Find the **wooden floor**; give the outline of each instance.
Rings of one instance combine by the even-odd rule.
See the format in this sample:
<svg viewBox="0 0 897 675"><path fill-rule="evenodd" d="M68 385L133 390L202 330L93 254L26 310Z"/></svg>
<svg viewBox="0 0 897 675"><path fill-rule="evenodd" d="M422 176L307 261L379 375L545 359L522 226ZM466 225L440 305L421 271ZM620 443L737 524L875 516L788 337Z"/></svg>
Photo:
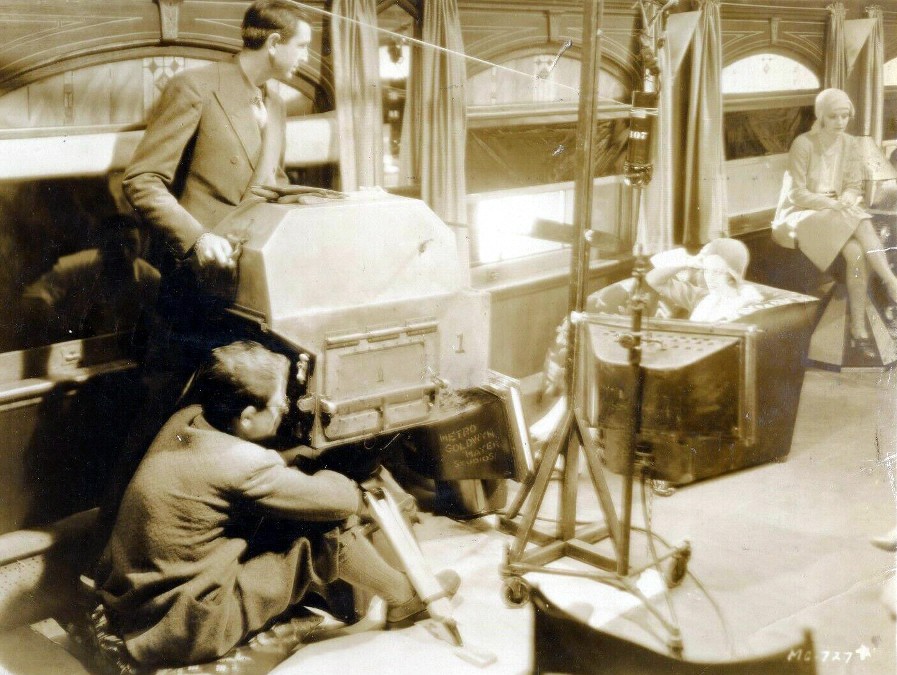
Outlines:
<svg viewBox="0 0 897 675"><path fill-rule="evenodd" d="M895 625L880 600L883 584L896 567L894 555L872 547L869 538L889 531L895 525L894 454L897 449L897 373L890 371L842 372L810 371L806 375L793 445L787 461L745 470L682 488L670 497L653 497L650 502L654 531L671 542L690 540L693 552L689 568L697 580L689 578L671 594L682 632L686 659L705 661L762 654L798 641L804 628L813 631L819 673L826 675L890 675L895 673ZM454 567L463 578L454 609L468 651L456 650L437 639L421 624L394 633L377 630L383 609L375 600L370 617L352 631L330 630L303 644L273 672L282 674L341 673L526 673L532 671L532 608L510 609L503 604L499 571L508 537L495 530L490 520L462 523L427 515L416 533L433 568ZM662 629L636 599L595 581L540 575L531 579L554 601L594 624L660 651L664 649ZM26 675L87 672L73 659L49 659L46 639L29 629L0 636L0 671ZM579 483L579 519L592 522L602 518L590 481L584 476ZM640 587L665 612L658 575L647 572ZM646 558L644 537L633 534L632 559ZM549 493L540 526L549 526L556 498ZM619 500L621 480L608 473L610 488ZM642 525L642 513L637 507L633 524Z"/></svg>
<svg viewBox="0 0 897 675"><path fill-rule="evenodd" d="M680 489L671 497L651 499L655 531L673 543L687 538L694 548L690 568L712 600L690 578L672 592L688 659L717 660L761 654L798 641L804 628L813 631L819 673L895 674L895 626L879 599L884 581L894 568L894 556L870 546L869 538L895 526L894 484L884 457L895 452L896 383L887 372L807 372L793 446L788 461L742 471ZM370 631L326 640L302 647L274 672L303 674L340 672L350 664L364 664L366 672L400 673L531 672L531 608L511 609L503 605L498 571L508 539L484 522L461 524L442 518L429 518L417 529L425 552L435 568L454 567L464 579L455 610L462 634L477 658L489 653L496 659L490 666L474 665L462 654L438 641L421 625L393 633ZM658 623L631 597L594 581L542 576L535 580L550 597L597 625L663 651ZM579 493L580 518L596 520L601 515L589 481L582 478ZM643 581L645 591L660 603L658 578L649 573ZM645 556L645 538L633 535L633 557ZM619 496L620 479L608 474L612 489ZM547 518L556 499L546 498ZM714 608L716 603L725 618L725 629ZM638 508L633 523L643 523Z"/></svg>

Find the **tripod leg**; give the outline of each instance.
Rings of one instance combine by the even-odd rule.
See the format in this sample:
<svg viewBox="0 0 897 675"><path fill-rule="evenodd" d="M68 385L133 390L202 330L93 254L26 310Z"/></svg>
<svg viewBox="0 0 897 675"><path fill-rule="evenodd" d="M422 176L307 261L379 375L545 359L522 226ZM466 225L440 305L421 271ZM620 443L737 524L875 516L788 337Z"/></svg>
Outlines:
<svg viewBox="0 0 897 675"><path fill-rule="evenodd" d="M553 437L542 457L537 471L532 493L532 499L517 534L509 556L511 562L519 560L523 553L536 519L550 479L552 471L562 448L568 442L572 428L573 418L572 412L567 410L559 427L557 437Z"/></svg>
<svg viewBox="0 0 897 675"><path fill-rule="evenodd" d="M580 447L576 433L571 432L568 436L565 451L564 477L560 495L559 537L565 541L575 537L578 482L578 474Z"/></svg>
<svg viewBox="0 0 897 675"><path fill-rule="evenodd" d="M609 491L598 454L581 412L577 410L574 414L576 429L588 466L593 486L598 497L613 544L619 558L620 526L615 507Z"/></svg>
<svg viewBox="0 0 897 675"><path fill-rule="evenodd" d="M511 521L518 515L520 510L531 492L536 478L536 472L529 472L526 476L514 500L504 516Z"/></svg>
<svg viewBox="0 0 897 675"><path fill-rule="evenodd" d="M531 427L532 430L538 425L552 429L548 434L543 451L558 442L559 435L562 429L562 424L568 404L566 396L562 396L552 407L553 408ZM535 469L529 469L521 482L521 488L518 492L511 506L505 513L506 518L512 520L516 518L531 491L535 481L536 473Z"/></svg>
<svg viewBox="0 0 897 675"><path fill-rule="evenodd" d="M388 539L398 557L413 588L427 606L431 618L443 626L451 643L461 647L462 642L457 625L452 616L450 601L445 597L444 589L431 571L413 534L405 521L395 500L388 492L383 491L378 495L368 492L364 492L366 501L375 520Z"/></svg>

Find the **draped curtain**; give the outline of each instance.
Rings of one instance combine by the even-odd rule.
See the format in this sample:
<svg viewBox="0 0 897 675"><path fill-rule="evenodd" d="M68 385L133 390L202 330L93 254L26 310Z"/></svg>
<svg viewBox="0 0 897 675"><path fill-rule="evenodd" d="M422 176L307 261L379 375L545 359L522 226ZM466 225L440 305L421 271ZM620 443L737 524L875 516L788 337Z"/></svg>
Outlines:
<svg viewBox="0 0 897 675"><path fill-rule="evenodd" d="M686 148L686 168L684 182L683 244L687 247L696 248L712 239L728 235L727 198L724 149L723 106L721 86L722 46L719 0L707 0L701 3L703 11L692 41L692 60Z"/></svg>
<svg viewBox="0 0 897 675"><path fill-rule="evenodd" d="M354 190L364 186L374 186L383 184L383 120L379 68L379 51L377 27L376 0L334 0L331 36L337 124L339 136L341 190Z"/></svg>
<svg viewBox="0 0 897 675"><path fill-rule="evenodd" d="M824 88L834 87L843 89L847 86L848 68L847 51L845 45L845 20L846 12L843 2L838 1L828 6L830 16L827 31L825 47L825 63Z"/></svg>
<svg viewBox="0 0 897 675"><path fill-rule="evenodd" d="M412 44L410 51L409 75L406 81L406 91L405 104L403 113L399 155L400 185L420 185L420 151L422 120L421 115L421 91L423 48L416 44ZM418 41L422 39L421 27L419 22L415 22L414 29L414 36Z"/></svg>
<svg viewBox="0 0 897 675"><path fill-rule="evenodd" d="M672 248L674 241L674 219L673 215L674 195L674 147L676 123L674 112L674 93L676 88L673 77L666 76L671 70L671 59L667 42L658 50L657 59L663 78L659 93L658 106L658 116L655 124L652 148L653 165L654 169L652 179L642 192L638 227L637 242L645 253L654 253Z"/></svg>
<svg viewBox="0 0 897 675"><path fill-rule="evenodd" d="M444 220L451 223L465 224L467 220L466 207L465 159L466 137L466 104L465 97L466 67L457 0L427 0L424 5L422 38L424 42L448 50L426 49L421 53L420 92L420 135L418 156L422 199Z"/></svg>
<svg viewBox="0 0 897 675"><path fill-rule="evenodd" d="M859 134L871 136L880 146L883 136L884 78L884 36L883 13L879 6L871 6L866 9L867 15L874 23L865 47L865 57L861 64L861 82L859 88L858 110L860 115Z"/></svg>
<svg viewBox="0 0 897 675"><path fill-rule="evenodd" d="M684 201L683 195L685 166L683 152L684 137L680 130L685 129L688 97L687 87L682 86L681 66L700 19L700 11L675 13L668 17L663 41L657 52L657 59L660 70L659 85L658 116L655 124L652 147L653 177L642 193L639 211L637 242L646 254L670 249L682 236L681 218ZM722 136L717 142L722 143Z"/></svg>

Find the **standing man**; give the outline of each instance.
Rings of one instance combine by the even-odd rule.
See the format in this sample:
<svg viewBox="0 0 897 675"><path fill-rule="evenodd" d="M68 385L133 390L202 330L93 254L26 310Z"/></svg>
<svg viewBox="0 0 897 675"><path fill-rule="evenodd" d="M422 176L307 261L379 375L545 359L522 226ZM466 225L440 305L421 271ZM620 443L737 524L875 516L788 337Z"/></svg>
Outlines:
<svg viewBox="0 0 897 675"><path fill-rule="evenodd" d="M283 168L285 125L285 107L282 99L265 85L272 78L289 78L307 59L312 30L296 7L282 0L257 0L248 8L242 23L243 48L233 59L181 73L170 80L147 126L146 132L126 172L122 185L129 201L154 232L163 235L166 244L159 312L177 327L188 329L203 319L205 303L197 283L197 272L207 268L227 268L235 265L233 244L210 231L246 197L252 184L288 184Z"/></svg>
<svg viewBox="0 0 897 675"><path fill-rule="evenodd" d="M236 256L232 243L211 231L248 195L253 184L288 184L283 167L285 131L285 104L266 84L272 78L288 79L307 60L312 28L297 8L284 0L255 0L245 13L242 25L243 48L232 59L180 73L170 80L147 124L146 131L121 182L126 197L155 237L161 281L157 306L159 316L150 338L144 365L145 405L125 444L106 498L97 536L104 540L128 479L154 436L172 412L188 379L213 348L232 340L220 319L221 303L203 288L201 279L234 272Z"/></svg>

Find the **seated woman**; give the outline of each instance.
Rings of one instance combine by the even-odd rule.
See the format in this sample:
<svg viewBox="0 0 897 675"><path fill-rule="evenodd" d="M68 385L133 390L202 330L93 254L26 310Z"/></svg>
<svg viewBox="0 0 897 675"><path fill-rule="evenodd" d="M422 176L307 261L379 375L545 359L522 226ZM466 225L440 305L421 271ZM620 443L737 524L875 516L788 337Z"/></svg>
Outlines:
<svg viewBox="0 0 897 675"><path fill-rule="evenodd" d="M872 226L871 217L862 207L862 167L858 144L845 130L854 112L853 104L845 92L832 88L821 91L815 102L816 121L812 129L794 140L789 153L789 169L790 187L784 186L773 224L774 229L785 228L793 232L798 248L821 270L828 269L840 253L846 262L851 346L874 358L876 353L866 325L866 311L868 279L867 265L880 277L891 302L897 304L897 278L889 267L882 242Z"/></svg>
<svg viewBox="0 0 897 675"><path fill-rule="evenodd" d="M645 277L645 316L688 320L697 322L714 323L735 321L758 308L767 298L757 285L743 281L749 262L749 251L741 241L725 238L709 242L693 257L683 247L659 253L651 257L652 268ZM560 421L566 408L565 385L568 319L564 320L556 330L556 338L549 348L544 364L541 397L544 401L557 398L549 411L529 428L532 443L538 452ZM596 313L628 314L634 279L627 279L597 291L587 298L586 311Z"/></svg>
<svg viewBox="0 0 897 675"><path fill-rule="evenodd" d="M762 301L764 297L755 286L744 283L743 277L749 258L749 254L744 244L734 239L720 239L707 244L697 256L689 256L684 249L676 249L655 255L651 260L653 268L646 276L646 283L657 292L663 301L662 306L671 318L685 318L698 322L717 322L732 321L738 318L743 308Z"/></svg>

